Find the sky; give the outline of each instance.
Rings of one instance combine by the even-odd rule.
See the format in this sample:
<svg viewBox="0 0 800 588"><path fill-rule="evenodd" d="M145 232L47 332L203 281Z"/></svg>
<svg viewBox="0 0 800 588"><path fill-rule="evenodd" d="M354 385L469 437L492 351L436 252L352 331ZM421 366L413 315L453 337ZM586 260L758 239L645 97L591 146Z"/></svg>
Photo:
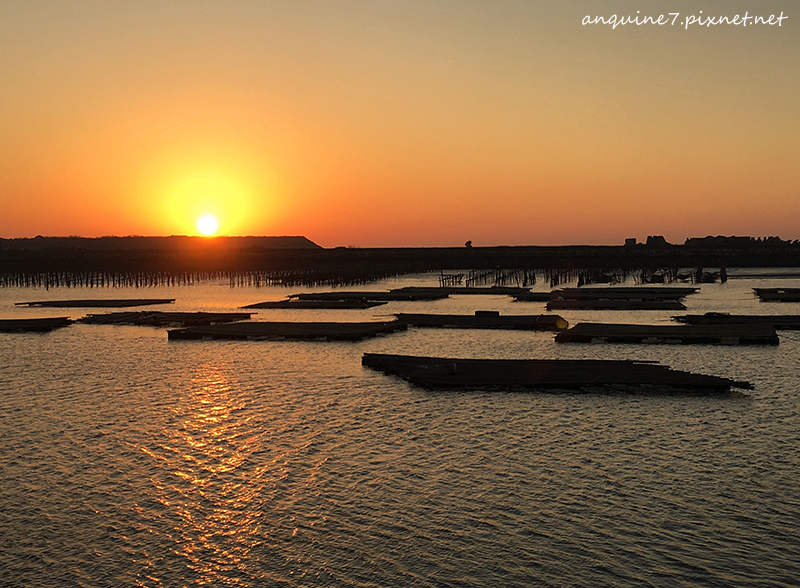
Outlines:
<svg viewBox="0 0 800 588"><path fill-rule="evenodd" d="M215 216L221 235L302 235L326 247L500 245L621 244L625 238L663 235L673 243L704 235L800 236L800 7L795 0L279 0L2 0L0 16L0 237L198 234L197 218ZM783 17L780 24L701 24L706 17L746 15ZM587 19L662 15L668 24L583 24Z"/></svg>

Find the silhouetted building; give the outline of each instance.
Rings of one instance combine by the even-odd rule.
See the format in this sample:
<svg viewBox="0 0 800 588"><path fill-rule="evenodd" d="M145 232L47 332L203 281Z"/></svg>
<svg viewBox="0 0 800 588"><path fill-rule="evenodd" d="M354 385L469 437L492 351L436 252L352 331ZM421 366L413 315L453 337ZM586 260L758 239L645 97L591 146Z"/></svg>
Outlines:
<svg viewBox="0 0 800 588"><path fill-rule="evenodd" d="M668 243L664 237L660 235L654 236L648 236L646 242L646 246L662 247L672 245Z"/></svg>

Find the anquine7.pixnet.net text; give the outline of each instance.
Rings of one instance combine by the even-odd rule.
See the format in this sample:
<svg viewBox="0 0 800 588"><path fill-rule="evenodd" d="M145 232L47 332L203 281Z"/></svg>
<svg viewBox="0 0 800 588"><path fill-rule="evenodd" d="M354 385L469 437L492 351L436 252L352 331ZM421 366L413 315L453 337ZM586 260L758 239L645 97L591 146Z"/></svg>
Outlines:
<svg viewBox="0 0 800 588"><path fill-rule="evenodd" d="M733 26L737 27L760 26L776 26L781 27L788 17L782 10L780 14L760 15L752 15L747 11L742 14L728 15L716 15L704 14L702 10L695 14L684 14L677 12L653 15L642 15L640 10L634 15L624 15L616 14L605 16L585 15L582 20L583 26L594 25L609 26L613 29L622 26L679 26L685 29L700 27Z"/></svg>

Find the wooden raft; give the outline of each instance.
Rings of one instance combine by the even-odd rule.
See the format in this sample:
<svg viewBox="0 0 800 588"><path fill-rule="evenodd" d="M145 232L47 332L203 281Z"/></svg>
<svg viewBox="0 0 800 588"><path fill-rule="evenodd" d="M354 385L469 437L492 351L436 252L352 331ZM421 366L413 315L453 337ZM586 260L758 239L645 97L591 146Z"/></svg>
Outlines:
<svg viewBox="0 0 800 588"><path fill-rule="evenodd" d="M734 315L725 313L709 312L702 315L691 315L673 316L672 319L682 323L693 325L710 325L743 324L765 323L771 325L777 330L800 330L800 315Z"/></svg>
<svg viewBox="0 0 800 588"><path fill-rule="evenodd" d="M299 300L330 300L381 301L385 302L394 301L406 301L437 300L447 298L449 294L446 289L436 288L426 288L418 290L409 290L399 289L387 291L336 291L316 293L303 293L290 295L289 298L295 298Z"/></svg>
<svg viewBox="0 0 800 588"><path fill-rule="evenodd" d="M631 360L556 360L534 359L521 360L501 359L458 359L365 353L362 358L362 365L392 375L396 375L425 388L517 388L573 390L624 387L626 391L643 392L651 390L678 389L699 392L728 392L731 388L752 389L752 383L719 377L675 370L657 363Z"/></svg>
<svg viewBox="0 0 800 588"><path fill-rule="evenodd" d="M20 302L14 304L18 306L41 307L80 308L99 308L106 307L113 308L142 306L149 305L168 304L174 302L176 299L80 299L76 300L56 300L42 301Z"/></svg>
<svg viewBox="0 0 800 588"><path fill-rule="evenodd" d="M279 340L283 339L302 340L354 341L407 329L406 325L395 320L383 322L246 322L168 330L168 340L224 339L239 340Z"/></svg>
<svg viewBox="0 0 800 588"><path fill-rule="evenodd" d="M686 310L686 306L678 300L634 300L612 299L572 299L568 300L551 300L547 302L546 309L548 310Z"/></svg>
<svg viewBox="0 0 800 588"><path fill-rule="evenodd" d="M779 340L773 326L765 323L712 325L645 325L588 323L579 323L573 327L558 333L555 338L556 342L602 343L705 344L750 345L777 345Z"/></svg>
<svg viewBox="0 0 800 588"><path fill-rule="evenodd" d="M152 326L158 327L165 326L201 326L247 320L251 317L252 313L222 313L200 312L156 312L142 311L138 312L125 312L101 314L91 314L78 320L77 322L88 324L121 325Z"/></svg>
<svg viewBox="0 0 800 588"><path fill-rule="evenodd" d="M426 287L409 286L391 290L391 292L413 294L417 293L426 294L430 293L435 294L447 293L449 295L484 295L517 296L524 295L529 292L529 288L523 287L501 286L487 286L483 287L469 286L454 286Z"/></svg>
<svg viewBox="0 0 800 588"><path fill-rule="evenodd" d="M520 302L548 302L553 296L552 292L531 291L513 295L514 300Z"/></svg>
<svg viewBox="0 0 800 588"><path fill-rule="evenodd" d="M48 332L58 328L69 326L73 321L67 317L48 317L46 318L6 319L0 319L0 332L8 333L17 332Z"/></svg>
<svg viewBox="0 0 800 588"><path fill-rule="evenodd" d="M291 310L298 309L368 309L388 303L384 301L360 300L320 300L288 299L290 300L272 301L268 301L242 306L243 309L287 309Z"/></svg>
<svg viewBox="0 0 800 588"><path fill-rule="evenodd" d="M654 287L644 286L642 287L597 287L565 288L556 290L551 293L552 298L575 299L616 300L678 300L696 292L699 288L691 287Z"/></svg>
<svg viewBox="0 0 800 588"><path fill-rule="evenodd" d="M755 288L753 289L762 302L800 302L800 288Z"/></svg>
<svg viewBox="0 0 800 588"><path fill-rule="evenodd" d="M582 288L565 288L548 292L531 292L514 295L515 301L547 302L547 310L683 310L687 308L679 301L684 297L697 291L696 287L586 287Z"/></svg>
<svg viewBox="0 0 800 588"><path fill-rule="evenodd" d="M559 331L568 327L568 322L558 315L507 315L501 316L498 311L476 311L474 315L417 314L405 313L394 314L398 320L404 323L418 327L495 329L516 330Z"/></svg>

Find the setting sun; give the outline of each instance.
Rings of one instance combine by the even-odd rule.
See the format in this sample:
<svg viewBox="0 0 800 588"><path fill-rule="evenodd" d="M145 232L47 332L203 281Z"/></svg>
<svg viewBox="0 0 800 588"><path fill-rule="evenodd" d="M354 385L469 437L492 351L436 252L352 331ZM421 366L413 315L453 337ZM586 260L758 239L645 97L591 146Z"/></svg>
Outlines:
<svg viewBox="0 0 800 588"><path fill-rule="evenodd" d="M207 215L198 219L197 223L197 227L200 232L205 235L210 236L217 232L218 226L218 222L213 216Z"/></svg>

